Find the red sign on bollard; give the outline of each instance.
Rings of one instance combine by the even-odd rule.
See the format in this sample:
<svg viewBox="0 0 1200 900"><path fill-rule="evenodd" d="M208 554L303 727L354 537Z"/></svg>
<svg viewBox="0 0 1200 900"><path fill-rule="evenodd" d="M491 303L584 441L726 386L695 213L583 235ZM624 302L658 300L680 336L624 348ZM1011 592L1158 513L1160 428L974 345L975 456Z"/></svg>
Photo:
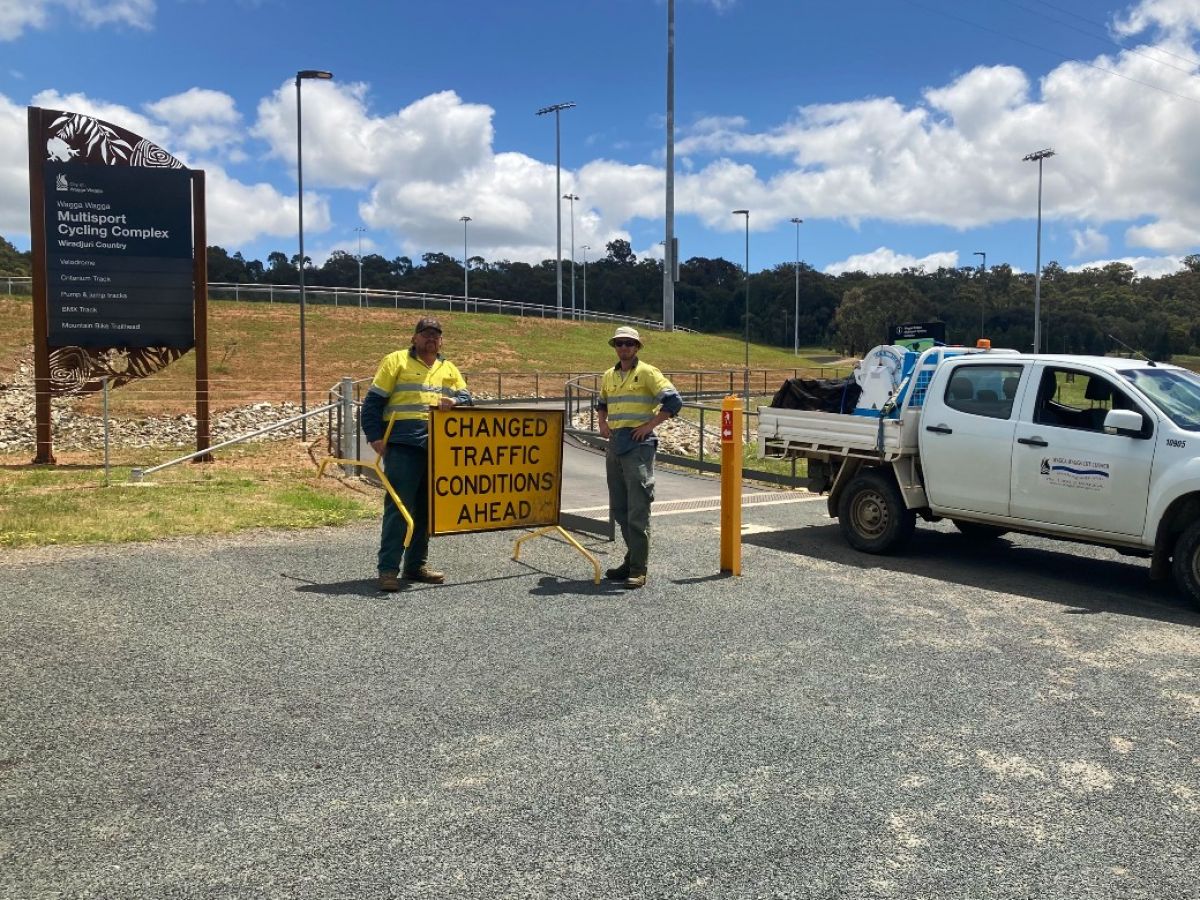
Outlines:
<svg viewBox="0 0 1200 900"><path fill-rule="evenodd" d="M734 439L733 410L723 410L721 416L721 437L722 443L733 443Z"/></svg>

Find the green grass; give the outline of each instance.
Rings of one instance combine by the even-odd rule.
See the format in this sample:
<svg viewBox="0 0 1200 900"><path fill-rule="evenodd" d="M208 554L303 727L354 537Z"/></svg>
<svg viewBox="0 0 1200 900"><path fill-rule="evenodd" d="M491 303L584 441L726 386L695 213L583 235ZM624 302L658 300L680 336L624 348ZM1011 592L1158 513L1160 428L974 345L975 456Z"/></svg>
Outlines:
<svg viewBox="0 0 1200 900"><path fill-rule="evenodd" d="M220 450L215 464L181 464L154 475L152 485L129 485L130 467L148 467L178 455L178 450L118 450L109 486L105 486L101 453L58 453L59 466L32 466L29 453L0 455L0 547L124 542L192 534L229 533L248 528L334 525L379 515L381 494L355 480L316 477L316 463L322 455L290 441ZM505 393L532 389L536 372L543 394L558 393L564 374L599 373L613 364L616 354L607 344L614 325L495 315L439 312L445 331L445 354L464 371L476 392L493 390L499 372ZM296 305L216 302L209 305L209 350L212 413L258 402L298 401L298 310ZM306 318L306 356L310 407L324 402L325 391L344 377L369 378L383 355L407 346L419 310L310 306ZM674 376L681 390L728 391L731 374L734 393L741 391L745 346L740 335L704 335L643 330L643 359ZM110 410L116 419L194 412L196 360L191 352L161 372L112 391ZM797 358L787 349L751 345L752 390L770 395L795 370L832 377L836 353L813 347ZM7 381L20 365L31 363L32 307L29 297L0 297L0 381ZM95 394L78 402L84 413L99 414L101 397ZM773 471L790 472L790 462L766 461ZM719 416L706 414L706 427L719 428ZM760 465L748 455L746 468Z"/></svg>
<svg viewBox="0 0 1200 900"><path fill-rule="evenodd" d="M300 528L333 525L379 516L379 493L362 485L332 477L317 478L313 462L297 443L256 444L229 451L211 464L182 464L156 473L145 483L129 483L133 459L142 467L168 459L170 453L121 450L105 487L103 465L87 460L95 454L61 454L63 466L34 466L12 454L0 458L0 548L62 544L118 543L184 535L226 533L257 527Z"/></svg>

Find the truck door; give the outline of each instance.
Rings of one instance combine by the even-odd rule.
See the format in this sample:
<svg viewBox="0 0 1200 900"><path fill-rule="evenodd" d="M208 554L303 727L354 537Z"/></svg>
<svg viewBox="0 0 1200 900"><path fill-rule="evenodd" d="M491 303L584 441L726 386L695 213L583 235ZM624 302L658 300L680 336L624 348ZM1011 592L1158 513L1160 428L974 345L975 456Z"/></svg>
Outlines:
<svg viewBox="0 0 1200 900"><path fill-rule="evenodd" d="M1035 368L1036 388L1021 406L1012 464L1012 515L1027 520L1130 535L1141 534L1145 523L1150 477L1154 457L1153 418L1121 388L1113 376L1063 364L1044 363ZM1146 426L1138 437L1104 433L1103 420L1109 408L1133 409L1142 413Z"/></svg>
<svg viewBox="0 0 1200 900"><path fill-rule="evenodd" d="M935 377L930 394L926 398L920 421L920 455L927 493L932 506L939 511L959 510L999 515L1009 514L1010 475L1015 424L1014 408L1027 366L1011 361L1000 362L968 361L944 363L951 367L943 378Z"/></svg>

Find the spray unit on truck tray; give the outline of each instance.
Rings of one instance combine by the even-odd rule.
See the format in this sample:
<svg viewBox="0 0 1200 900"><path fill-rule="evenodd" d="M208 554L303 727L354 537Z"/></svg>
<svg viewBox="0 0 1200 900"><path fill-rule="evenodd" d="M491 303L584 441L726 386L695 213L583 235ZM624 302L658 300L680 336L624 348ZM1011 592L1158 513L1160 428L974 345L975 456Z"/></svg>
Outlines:
<svg viewBox="0 0 1200 900"><path fill-rule="evenodd" d="M1002 349L934 347L919 353L900 346L882 345L869 352L854 374L861 392L854 410L844 413L759 407L759 454L808 459L810 488L829 494L828 507L851 546L869 553L897 552L911 536L918 516L931 522L948 517L965 536L983 541L1014 531L1111 547L1125 554L1151 558L1151 577L1173 576L1180 589L1200 605L1200 376L1180 367L1138 359L1045 354L1030 355Z"/></svg>

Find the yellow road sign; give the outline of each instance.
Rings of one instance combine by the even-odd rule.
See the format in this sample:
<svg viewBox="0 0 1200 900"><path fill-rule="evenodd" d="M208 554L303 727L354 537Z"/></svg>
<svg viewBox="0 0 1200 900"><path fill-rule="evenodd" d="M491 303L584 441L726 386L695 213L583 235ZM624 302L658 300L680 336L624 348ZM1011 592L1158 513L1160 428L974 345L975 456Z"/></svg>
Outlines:
<svg viewBox="0 0 1200 900"><path fill-rule="evenodd" d="M431 411L429 441L429 524L432 535L558 525L561 494L563 411L466 407Z"/></svg>

